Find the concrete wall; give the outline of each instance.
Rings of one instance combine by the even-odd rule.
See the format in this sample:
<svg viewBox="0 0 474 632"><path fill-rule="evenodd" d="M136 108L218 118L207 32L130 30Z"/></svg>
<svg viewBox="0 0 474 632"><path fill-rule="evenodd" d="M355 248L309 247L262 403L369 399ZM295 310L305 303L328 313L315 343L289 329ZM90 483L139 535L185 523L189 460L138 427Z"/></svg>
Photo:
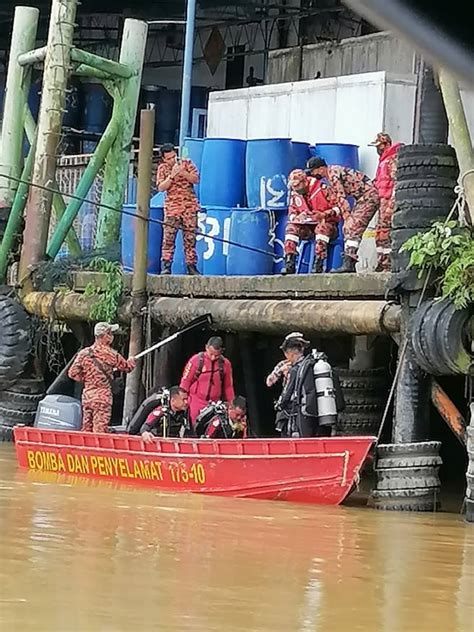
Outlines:
<svg viewBox="0 0 474 632"><path fill-rule="evenodd" d="M274 51L270 51L266 79L266 83L271 84L315 78L318 72L324 78L379 71L385 71L400 74L410 74L414 73L415 51L402 40L386 32L366 36L344 39L340 42L327 42L320 44Z"/></svg>

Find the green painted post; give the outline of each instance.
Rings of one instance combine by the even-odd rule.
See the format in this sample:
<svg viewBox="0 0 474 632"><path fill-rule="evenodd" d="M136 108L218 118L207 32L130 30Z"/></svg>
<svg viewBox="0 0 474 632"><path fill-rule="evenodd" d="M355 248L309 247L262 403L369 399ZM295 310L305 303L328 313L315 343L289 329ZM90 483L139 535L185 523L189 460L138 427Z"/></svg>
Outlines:
<svg viewBox="0 0 474 632"><path fill-rule="evenodd" d="M5 93L3 120L1 135L0 166L0 173L4 175L0 176L0 207L10 208L12 204L18 186L18 182L9 178L10 175L17 179L21 173L23 157L23 115L24 107L27 102L31 79L31 70L22 68L18 63L18 56L33 49L35 45L39 18L39 11L35 8L19 6L15 10Z"/></svg>
<svg viewBox="0 0 474 632"><path fill-rule="evenodd" d="M94 154L85 170L77 187L75 194L78 198L86 198L89 191L104 162L106 157L118 135L120 123L119 109L113 116L98 145ZM54 259L58 253L83 203L81 199L74 198L69 203L52 236L48 247L47 254L49 258Z"/></svg>
<svg viewBox="0 0 474 632"><path fill-rule="evenodd" d="M75 62L89 66L103 72L111 74L114 76L127 79L131 77L134 73L132 68L128 64L118 63L88 52L75 48L71 52L71 59Z"/></svg>
<svg viewBox="0 0 474 632"><path fill-rule="evenodd" d="M10 256L13 247L21 225L21 222L28 197L29 187L28 183L32 172L36 145L34 141L30 148L21 176L22 181L18 185L1 244L0 249L0 283L5 283L6 274Z"/></svg>
<svg viewBox="0 0 474 632"><path fill-rule="evenodd" d="M133 73L132 78L118 80L112 91L114 98L113 117L121 116L119 132L115 142L107 158L105 170L101 203L110 207L120 209L123 203L131 149L131 145L137 113L148 28L146 22L130 19L126 19L124 26L124 31L120 56L120 63L129 67ZM114 244L119 240L121 218L120 214L106 207L101 207L99 214L95 246L99 249L106 248Z"/></svg>

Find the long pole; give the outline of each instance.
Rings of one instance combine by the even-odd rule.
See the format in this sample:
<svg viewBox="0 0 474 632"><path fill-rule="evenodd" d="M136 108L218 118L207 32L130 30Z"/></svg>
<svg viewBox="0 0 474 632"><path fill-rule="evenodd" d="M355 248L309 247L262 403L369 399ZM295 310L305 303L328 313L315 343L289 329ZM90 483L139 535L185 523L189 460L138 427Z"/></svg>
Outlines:
<svg viewBox="0 0 474 632"><path fill-rule="evenodd" d="M449 124L449 131L451 135L458 159L461 175L466 174L462 183L469 208L469 215L472 224L474 213L474 157L473 146L467 122L457 79L445 68L439 68L439 79L444 102Z"/></svg>
<svg viewBox="0 0 474 632"><path fill-rule="evenodd" d="M129 352L130 357L137 357L143 349L143 309L146 305L146 293L148 246L148 230L149 208L151 189L153 147L155 115L154 110L142 110L140 121L140 139L138 167L137 208L135 224L134 265L132 284L132 313ZM128 423L138 406L141 376L142 360L138 361L137 368L127 376L123 416L123 422Z"/></svg>
<svg viewBox="0 0 474 632"><path fill-rule="evenodd" d="M186 29L184 55L182 87L181 113L179 137L179 147L182 148L184 144L184 140L188 134L189 127L190 107L191 98L192 76L193 53L195 29L196 0L188 0L187 3Z"/></svg>
<svg viewBox="0 0 474 632"><path fill-rule="evenodd" d="M39 10L35 8L19 6L15 10L6 85L1 140L0 163L0 173L18 178L21 173L22 164L24 109L27 102L31 78L31 71L23 69L18 63L18 56L31 50L35 47L39 16ZM11 209L18 183L2 175L0 179L0 207Z"/></svg>
<svg viewBox="0 0 474 632"><path fill-rule="evenodd" d="M42 260L46 251L52 202L52 193L34 186L49 187L55 178L58 146L61 135L63 116L65 107L67 83L70 73L70 55L73 44L74 26L76 16L77 0L53 0L52 4L46 56L44 67L42 96L37 133L37 144L30 196L27 204L26 225L24 233L23 248L20 263L20 278L26 277L30 268Z"/></svg>

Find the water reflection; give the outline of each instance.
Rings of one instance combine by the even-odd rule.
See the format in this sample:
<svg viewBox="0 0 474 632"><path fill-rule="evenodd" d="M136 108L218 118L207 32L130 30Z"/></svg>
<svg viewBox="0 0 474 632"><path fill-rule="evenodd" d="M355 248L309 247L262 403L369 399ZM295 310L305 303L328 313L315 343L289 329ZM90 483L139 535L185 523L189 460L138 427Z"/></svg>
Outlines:
<svg viewBox="0 0 474 632"><path fill-rule="evenodd" d="M457 516L441 513L433 516L383 513L365 509L308 507L285 504L187 495L165 495L111 483L17 470L11 446L0 446L1 593L0 629L43 632L147 630L186 631L341 631L388 632L428 630L472 632L474 616L473 566L474 530Z"/></svg>

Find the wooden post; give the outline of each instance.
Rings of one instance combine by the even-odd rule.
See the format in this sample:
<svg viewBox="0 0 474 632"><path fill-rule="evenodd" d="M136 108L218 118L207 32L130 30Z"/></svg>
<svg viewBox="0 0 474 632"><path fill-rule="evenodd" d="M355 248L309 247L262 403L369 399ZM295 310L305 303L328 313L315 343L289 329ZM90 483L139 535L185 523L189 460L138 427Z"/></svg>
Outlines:
<svg viewBox="0 0 474 632"><path fill-rule="evenodd" d="M148 230L149 208L151 189L153 147L155 114L154 110L142 110L140 124L140 138L138 170L137 209L135 224L135 234L134 267L132 285L132 315L130 337L129 356L135 356L143 350L143 310L146 305L146 293L148 246ZM142 360L140 360L135 371L127 376L123 416L123 423L128 423L138 406L138 402L140 387Z"/></svg>
<svg viewBox="0 0 474 632"><path fill-rule="evenodd" d="M72 46L77 4L77 0L53 0L44 69L42 95L37 133L37 142L31 189L27 206L26 225L24 233L22 256L20 262L20 278L25 278L30 267L40 262L43 258L46 250L52 202L52 192L33 185L50 188L55 178L58 146L61 134L66 95L67 84L70 73L70 55Z"/></svg>
<svg viewBox="0 0 474 632"><path fill-rule="evenodd" d="M462 183L469 208L469 215L470 223L473 224L474 208L474 156L472 143L462 101L458 83L456 79L450 72L443 68L439 69L439 78L441 89L449 123L449 129L458 159L461 175L466 174Z"/></svg>

